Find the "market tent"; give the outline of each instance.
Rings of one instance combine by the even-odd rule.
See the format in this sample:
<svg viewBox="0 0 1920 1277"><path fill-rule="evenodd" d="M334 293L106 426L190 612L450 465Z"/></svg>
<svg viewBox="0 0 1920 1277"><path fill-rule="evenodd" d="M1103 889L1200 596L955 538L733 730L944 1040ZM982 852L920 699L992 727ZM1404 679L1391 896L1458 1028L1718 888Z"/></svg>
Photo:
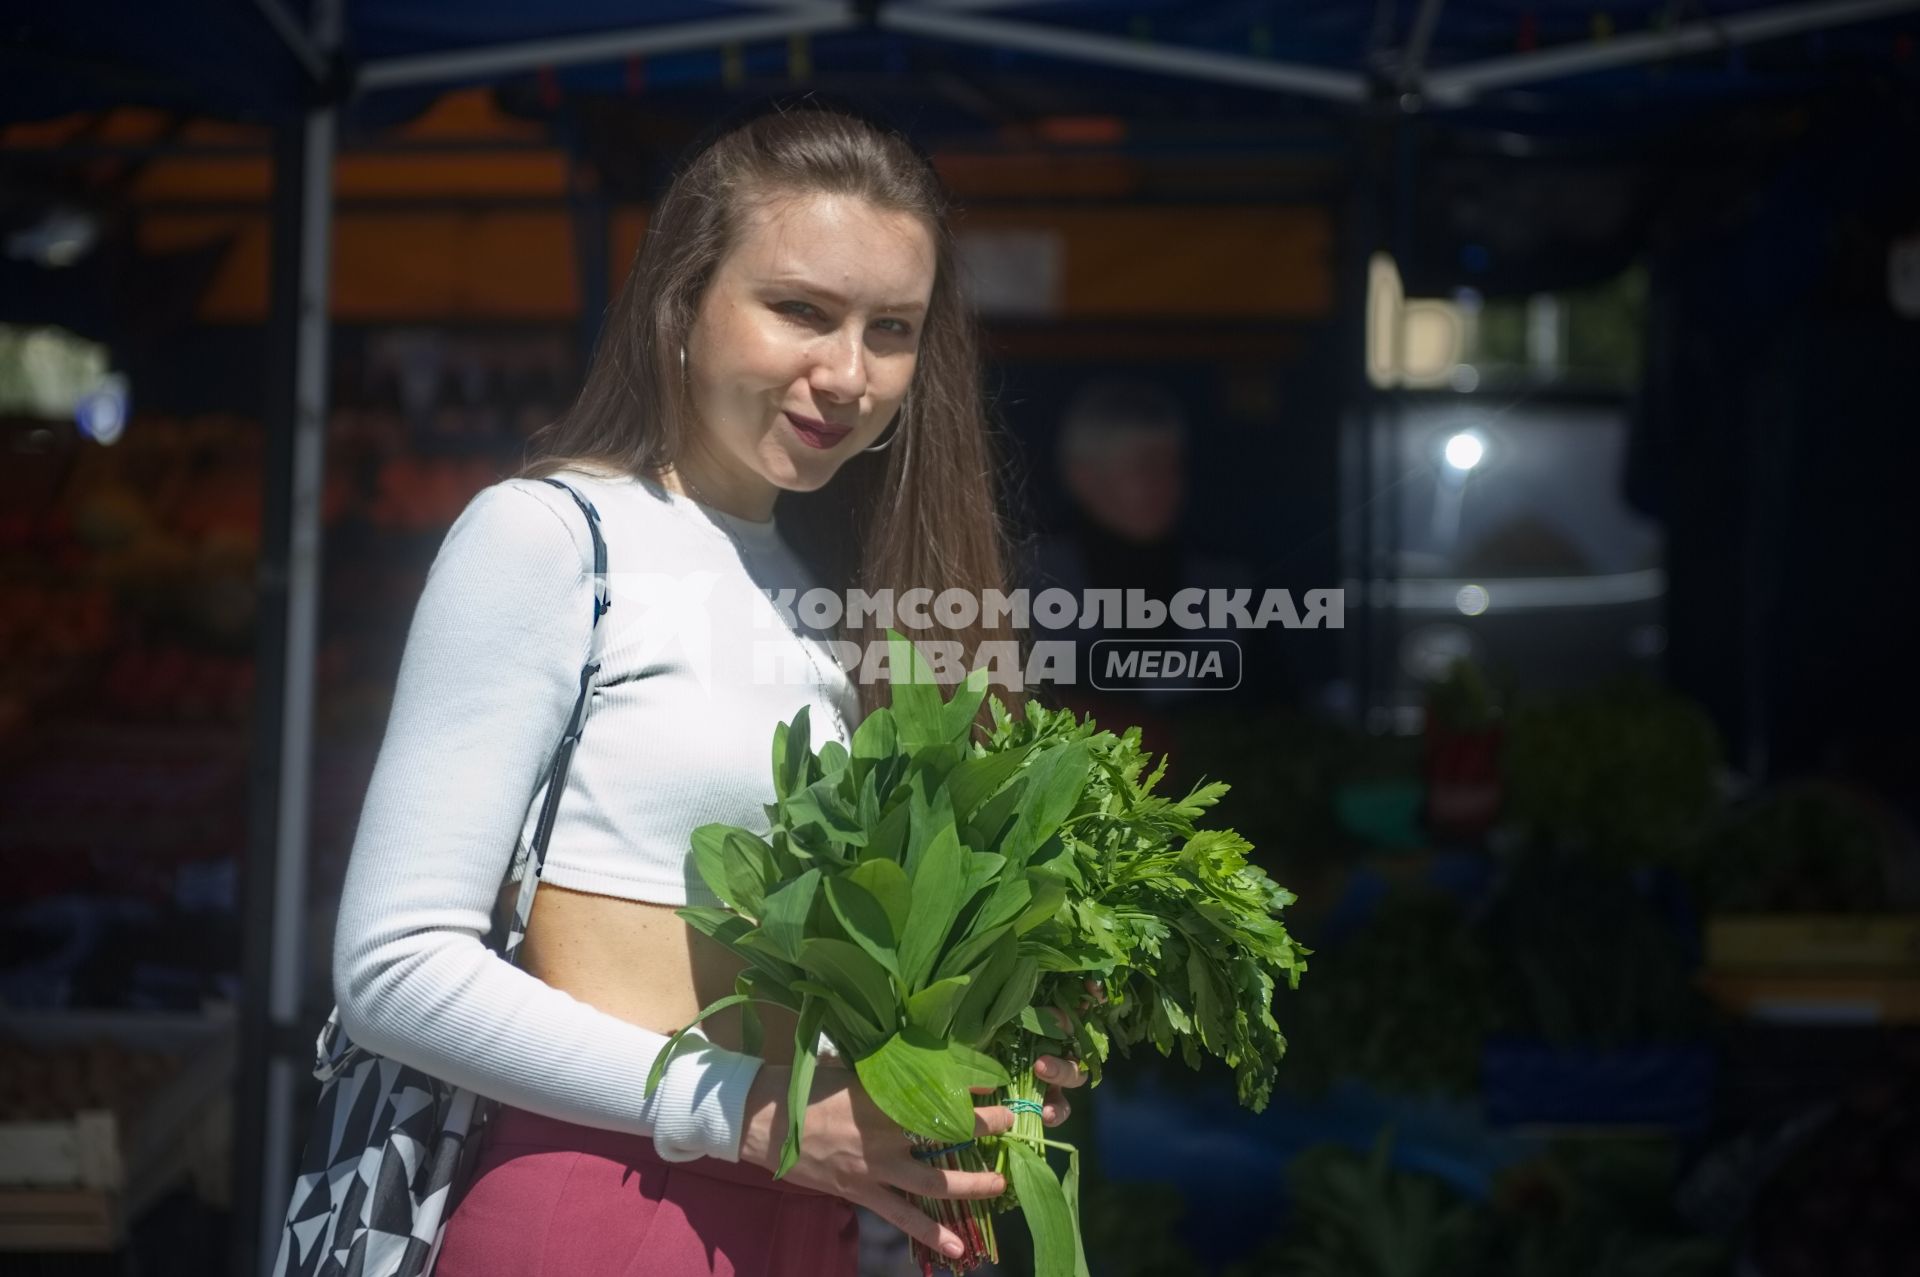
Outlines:
<svg viewBox="0 0 1920 1277"><path fill-rule="evenodd" d="M1189 100L1243 88L1349 104L1411 92L1450 109L1526 87L1528 108L1608 105L1759 91L1838 56L1887 57L1888 19L1915 9L1912 0L1722 0L1709 7L1663 0L1400 0L1383 6L1337 0L1184 4L1160 0L907 0L860 5L814 0L676 1L644 7L599 0L528 6L493 0L455 6L434 0L350 4L334 0L189 0L162 10L116 0L105 4L47 7L14 18L0 91L0 121L40 117L135 101L234 118L272 118L331 97L395 119L418 109L442 88L491 83L544 68L582 86L686 89L792 69L796 50L808 74L895 73L931 65L959 77L1077 64L1076 86L1138 103L1186 84ZM1801 34L1814 36L1813 47L1779 46L1748 59L1741 47ZM940 86L920 81L902 87L920 96L939 96ZM1641 67L1669 63L1670 72L1651 82ZM1673 66L1688 54L1714 56Z"/></svg>
<svg viewBox="0 0 1920 1277"><path fill-rule="evenodd" d="M261 710L245 913L248 929L236 1175L238 1272L272 1255L294 1132L289 1101L310 1040L300 1013L300 898L306 883L307 781L319 564L319 518L336 143L343 116L364 124L416 119L447 89L515 79L536 95L580 91L647 96L649 106L698 117L739 90L776 83L851 82L875 96L913 103L912 118L930 127L987 129L1042 117L1126 119L1125 146L1192 145L1209 121L1242 148L1270 146L1292 118L1360 113L1387 119L1425 111L1570 133L1628 129L1687 104L1770 95L1853 59L1911 61L1912 39L1898 23L1920 0L1837 0L1828 4L1723 0L1706 9L1667 0L1406 0L1375 6L1336 0L1191 4L1138 0L1022 4L1008 0L902 0L892 3L661 3L640 19L624 0L468 1L198 0L167 6L113 2L43 6L9 20L11 42L0 54L0 121L38 120L136 102L169 113L148 146L178 145L197 116L266 123L276 131L273 238L266 250L276 339L262 563ZM1202 121L1203 128L1169 136L1155 122Z"/></svg>

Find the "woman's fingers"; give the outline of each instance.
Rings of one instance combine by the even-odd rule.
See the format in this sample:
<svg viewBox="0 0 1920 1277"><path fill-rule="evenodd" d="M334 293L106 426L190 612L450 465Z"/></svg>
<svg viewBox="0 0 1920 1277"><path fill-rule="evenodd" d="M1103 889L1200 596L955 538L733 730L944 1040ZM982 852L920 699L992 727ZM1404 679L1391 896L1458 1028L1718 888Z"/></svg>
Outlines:
<svg viewBox="0 0 1920 1277"><path fill-rule="evenodd" d="M990 1200L1001 1196L1008 1188L1005 1179L996 1173L943 1170L911 1160L881 1172L900 1189L922 1197L964 1200ZM961 1240L957 1233L935 1221L906 1197L879 1184L871 1183L861 1186L868 1190L853 1198L932 1249L952 1256L960 1253Z"/></svg>
<svg viewBox="0 0 1920 1277"><path fill-rule="evenodd" d="M1003 1105L975 1107L975 1137L1003 1135L1011 1131L1015 1124L1015 1116L1010 1108Z"/></svg>
<svg viewBox="0 0 1920 1277"><path fill-rule="evenodd" d="M874 1184L870 1191L851 1198L934 1251L958 1256L965 1246L956 1232L941 1225L912 1204L906 1197Z"/></svg>
<svg viewBox="0 0 1920 1277"><path fill-rule="evenodd" d="M1074 1062L1051 1056L1043 1056L1036 1060L1034 1071L1037 1076L1050 1083L1042 1109L1043 1124L1050 1127L1061 1125L1070 1114L1071 1107L1064 1093L1065 1089L1082 1086L1088 1080L1083 1070Z"/></svg>
<svg viewBox="0 0 1920 1277"><path fill-rule="evenodd" d="M1059 1087L1074 1088L1083 1085L1087 1079L1085 1072L1075 1062L1054 1056L1041 1056L1035 1061L1034 1072L1036 1076Z"/></svg>
<svg viewBox="0 0 1920 1277"><path fill-rule="evenodd" d="M1058 1126L1065 1122L1071 1111L1071 1107L1060 1087L1055 1086L1049 1088L1043 1108L1043 1124L1050 1127Z"/></svg>
<svg viewBox="0 0 1920 1277"><path fill-rule="evenodd" d="M1104 1004L1107 1000L1102 982L1094 978L1088 978L1083 982L1088 996L1079 1003L1078 1010L1084 1012L1097 1004ZM1045 1009L1053 1015L1062 1030L1071 1032L1072 1026L1068 1018L1060 1008L1050 1006Z"/></svg>
<svg viewBox="0 0 1920 1277"><path fill-rule="evenodd" d="M954 1199L995 1199L1006 1191L1006 1181L999 1175L990 1171L975 1172L942 1169L914 1161L889 1176L896 1187L923 1197Z"/></svg>

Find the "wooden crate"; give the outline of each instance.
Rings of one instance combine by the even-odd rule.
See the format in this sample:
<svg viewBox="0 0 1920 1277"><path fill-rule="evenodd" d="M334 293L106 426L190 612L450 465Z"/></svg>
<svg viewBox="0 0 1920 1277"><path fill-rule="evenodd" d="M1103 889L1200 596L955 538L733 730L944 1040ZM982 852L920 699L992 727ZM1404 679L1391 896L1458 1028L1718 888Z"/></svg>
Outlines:
<svg viewBox="0 0 1920 1277"><path fill-rule="evenodd" d="M0 1252L108 1252L117 1248L123 1233L123 1220L115 1193L97 1189L34 1189L0 1188Z"/></svg>
<svg viewBox="0 0 1920 1277"><path fill-rule="evenodd" d="M230 1126L230 1089L234 1069L235 1039L232 1009L221 1007L199 1016L164 1013L0 1011L0 1038L16 1049L46 1051L102 1043L164 1054L178 1061L172 1072L130 1113L87 1107L56 1119L0 1121L0 1251L109 1251L121 1244L127 1224L183 1179L215 1202L226 1198L224 1141Z"/></svg>

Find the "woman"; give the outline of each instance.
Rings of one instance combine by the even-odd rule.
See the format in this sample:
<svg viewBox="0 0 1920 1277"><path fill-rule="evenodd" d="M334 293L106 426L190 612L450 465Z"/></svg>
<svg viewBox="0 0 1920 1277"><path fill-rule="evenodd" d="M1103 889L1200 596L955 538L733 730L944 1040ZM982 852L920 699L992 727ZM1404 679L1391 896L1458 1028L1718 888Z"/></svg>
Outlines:
<svg viewBox="0 0 1920 1277"><path fill-rule="evenodd" d="M884 686L855 686L824 644L832 636L771 616L765 590L819 585L1000 587L1002 543L969 329L956 292L946 210L930 165L900 138L842 112L809 107L767 113L722 133L683 167L659 205L574 410L538 439L536 464L477 495L448 532L417 607L343 893L333 972L343 1022L353 1040L500 1102L474 1175L448 1222L440 1277L522 1274L851 1274L858 1202L934 1248L958 1254L959 1238L903 1195L988 1199L1005 1188L998 1176L925 1167L843 1066L816 1074L800 1163L774 1180L785 1125L792 1029L768 1016L764 1059L743 1053L739 1020L718 1016L671 1063L651 1100L642 1084L667 1035L732 986L738 961L679 922L675 907L713 901L689 866L689 833L710 820L765 828L771 731L806 704L818 749L886 697ZM600 663L517 970L482 946L515 836L529 834L535 787L570 707L590 641ZM546 476L568 483L593 504L608 548L612 606L594 634L588 529L581 511ZM814 494L810 567L772 518L780 494ZM1082 1074L1070 1061L1046 1058L1035 1069L1053 1086L1045 1120L1057 1125ZM978 1108L977 1133L1010 1130L1010 1111ZM917 639L958 639L971 655L987 631L931 630ZM766 671L804 669L799 685Z"/></svg>

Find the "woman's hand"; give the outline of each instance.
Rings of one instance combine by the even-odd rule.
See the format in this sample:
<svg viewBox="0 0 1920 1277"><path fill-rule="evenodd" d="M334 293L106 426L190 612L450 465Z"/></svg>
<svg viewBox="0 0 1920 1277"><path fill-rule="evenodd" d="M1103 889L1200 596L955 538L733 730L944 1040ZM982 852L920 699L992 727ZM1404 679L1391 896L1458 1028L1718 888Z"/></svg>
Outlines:
<svg viewBox="0 0 1920 1277"><path fill-rule="evenodd" d="M1056 1127L1065 1122L1071 1110L1064 1091L1084 1085L1087 1080L1086 1074L1074 1060L1053 1056L1039 1056L1034 1065L1035 1075L1049 1084L1043 1105L1043 1123L1049 1127ZM1088 979L1085 983L1089 997L1081 1003L1080 1010L1084 1011L1095 1003L1105 1001L1104 988L1098 980ZM1063 1028L1069 1027L1059 1012L1055 1011L1056 1018L1061 1019Z"/></svg>
<svg viewBox="0 0 1920 1277"><path fill-rule="evenodd" d="M903 1193L931 1198L994 1199L1007 1190L1004 1178L995 1173L936 1169L913 1158L907 1134L870 1099L851 1070L824 1069L816 1074L806 1115L800 1154L785 1180L863 1205L935 1251L957 1257L964 1248L960 1236L922 1212ZM778 1166L788 1125L787 1094L792 1071L786 1066L762 1065L749 1092L739 1160L773 1171ZM1013 1114L1002 1105L975 1109L975 1136L1002 1135L1013 1128Z"/></svg>
<svg viewBox="0 0 1920 1277"><path fill-rule="evenodd" d="M936 1169L913 1158L907 1135L869 1098L851 1070L825 1069L815 1074L800 1153L786 1180L861 1204L932 1249L956 1257L965 1249L960 1237L918 1209L904 1194L951 1199L995 1199L1006 1191L1005 1179L996 1173ZM787 1129L790 1066L762 1065L749 1091L739 1160L772 1171L778 1167ZM1048 1087L1041 1117L1049 1128L1065 1122L1071 1110L1063 1092L1086 1084L1087 1076L1074 1060L1042 1055L1035 1060L1034 1072ZM974 1108L976 1137L1003 1135L1014 1129L1014 1113L1002 1104ZM1088 980L1085 1008L1106 998L1098 981Z"/></svg>
<svg viewBox="0 0 1920 1277"><path fill-rule="evenodd" d="M1052 1056L1041 1056L1036 1059L1034 1067L1035 1075L1049 1084L1042 1109L1043 1124L1049 1127L1057 1127L1066 1121L1070 1113L1070 1106L1064 1094L1064 1090L1083 1086L1088 1079L1085 1073L1074 1061Z"/></svg>

